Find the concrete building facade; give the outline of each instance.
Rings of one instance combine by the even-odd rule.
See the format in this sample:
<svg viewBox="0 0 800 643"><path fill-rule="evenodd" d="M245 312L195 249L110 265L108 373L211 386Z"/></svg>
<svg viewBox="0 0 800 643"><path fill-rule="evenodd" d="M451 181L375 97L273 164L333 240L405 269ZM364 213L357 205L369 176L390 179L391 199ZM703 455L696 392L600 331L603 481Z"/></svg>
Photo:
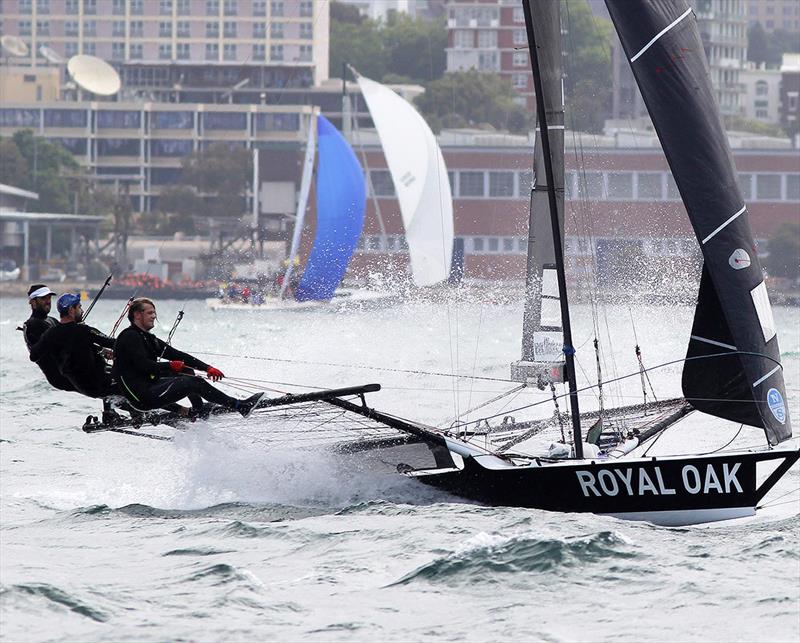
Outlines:
<svg viewBox="0 0 800 643"><path fill-rule="evenodd" d="M794 0L747 0L747 13L748 27L758 23L769 33L779 29L792 32L800 32L800 5Z"/></svg>
<svg viewBox="0 0 800 643"><path fill-rule="evenodd" d="M742 115L749 119L755 120L763 123L776 125L780 123L781 83L781 71L776 69L763 69L755 68L751 63L747 68L741 71L740 78L744 88L744 95L742 103Z"/></svg>

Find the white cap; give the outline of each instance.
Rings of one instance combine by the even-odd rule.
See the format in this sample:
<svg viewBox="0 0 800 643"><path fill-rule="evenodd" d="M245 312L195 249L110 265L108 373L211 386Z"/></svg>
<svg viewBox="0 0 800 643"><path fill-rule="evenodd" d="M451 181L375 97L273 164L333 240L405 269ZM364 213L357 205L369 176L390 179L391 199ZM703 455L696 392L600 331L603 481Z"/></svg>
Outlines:
<svg viewBox="0 0 800 643"><path fill-rule="evenodd" d="M29 300L36 298L43 297L49 295L55 295L55 293L45 286L44 286L32 292L29 296Z"/></svg>

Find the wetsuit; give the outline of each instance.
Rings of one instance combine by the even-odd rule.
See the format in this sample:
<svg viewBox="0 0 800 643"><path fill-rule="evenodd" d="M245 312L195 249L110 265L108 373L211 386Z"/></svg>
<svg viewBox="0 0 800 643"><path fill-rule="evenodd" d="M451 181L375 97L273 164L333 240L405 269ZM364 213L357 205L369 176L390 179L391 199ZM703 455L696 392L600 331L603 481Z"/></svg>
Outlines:
<svg viewBox="0 0 800 643"><path fill-rule="evenodd" d="M56 318L48 316L44 311L34 310L31 316L23 325L23 334L29 353L39 341L45 332L59 324ZM60 372L54 356L49 353L41 357L36 362L51 386L64 391L75 391L73 384Z"/></svg>
<svg viewBox="0 0 800 643"><path fill-rule="evenodd" d="M99 398L116 392L112 384L111 377L106 368L106 363L97 347L114 348L114 339L87 325L70 322L59 323L44 333L39 341L31 348L30 359L37 362L45 357L52 357L59 371L72 385L76 391L90 397Z"/></svg>
<svg viewBox="0 0 800 643"><path fill-rule="evenodd" d="M188 396L193 408L200 409L203 405L203 399L233 409L239 409L239 402L234 398L226 395L212 386L205 380L192 375L175 373L170 370L169 363L158 359L182 361L191 368L206 371L209 365L188 354L173 348L154 335L132 324L120 333L116 341L113 374L122 392L137 409L146 410L164 407Z"/></svg>

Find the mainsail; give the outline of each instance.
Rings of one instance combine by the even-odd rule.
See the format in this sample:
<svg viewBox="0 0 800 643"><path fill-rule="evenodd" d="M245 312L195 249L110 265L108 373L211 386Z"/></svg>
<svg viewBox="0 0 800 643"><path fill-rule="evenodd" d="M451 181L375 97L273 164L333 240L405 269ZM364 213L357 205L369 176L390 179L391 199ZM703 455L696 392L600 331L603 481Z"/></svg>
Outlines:
<svg viewBox="0 0 800 643"><path fill-rule="evenodd" d="M319 146L316 189L316 207L317 211L315 240L295 297L298 301L313 300L327 300L332 298L344 275L351 257L359 241L363 227L366 198L366 191L363 171L349 144L329 121L320 115L317 122Z"/></svg>
<svg viewBox="0 0 800 643"><path fill-rule="evenodd" d="M452 196L444 159L434 135L422 117L411 104L390 89L359 74L357 79L378 133L397 194L408 245L414 283L419 286L431 285L449 277L451 265L453 240L453 215Z"/></svg>
<svg viewBox="0 0 800 643"><path fill-rule="evenodd" d="M702 251L704 264L695 316L683 377L683 394L695 408L712 415L764 428L769 443L774 445L791 437L779 348L762 271L748 221L747 209L739 188L730 150L711 85L707 62L695 17L685 0L605 0L653 122Z"/></svg>

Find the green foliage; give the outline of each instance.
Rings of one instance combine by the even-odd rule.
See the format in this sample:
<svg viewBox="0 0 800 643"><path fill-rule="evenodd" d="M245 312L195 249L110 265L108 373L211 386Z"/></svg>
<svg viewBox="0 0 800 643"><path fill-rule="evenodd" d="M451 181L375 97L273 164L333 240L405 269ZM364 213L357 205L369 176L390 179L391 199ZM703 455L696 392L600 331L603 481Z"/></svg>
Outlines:
<svg viewBox="0 0 800 643"><path fill-rule="evenodd" d="M191 234L195 232L194 216L205 212L203 199L192 188L182 185L164 187L157 201L157 211L141 215L140 223L145 231L152 234L169 235L179 232Z"/></svg>
<svg viewBox="0 0 800 643"><path fill-rule="evenodd" d="M756 22L748 31L748 38L747 59L758 64L766 63L769 54L769 45L767 35L760 22Z"/></svg>
<svg viewBox="0 0 800 643"><path fill-rule="evenodd" d="M438 131L443 127L484 127L488 124L497 129L506 129L513 132L525 132L530 128L532 115L523 107L515 103L516 93L508 80L498 75L471 70L464 72L456 72L447 74L438 80L428 83L425 94L416 98L416 104L433 130Z"/></svg>
<svg viewBox="0 0 800 643"><path fill-rule="evenodd" d="M334 21L355 24L360 24L365 20L356 6L334 1L333 0L330 5L330 18L332 22Z"/></svg>
<svg viewBox="0 0 800 643"><path fill-rule="evenodd" d="M361 23L341 22L331 19L330 36L330 60L329 67L331 76L337 77L341 76L343 63L350 64L361 73L371 78L382 79L387 70L386 60L387 56L378 24L371 20L365 20Z"/></svg>
<svg viewBox="0 0 800 643"><path fill-rule="evenodd" d="M750 132L767 136L785 137L786 133L778 124L766 123L752 119L749 119L738 115L725 117L725 124L726 130L732 130Z"/></svg>
<svg viewBox="0 0 800 643"><path fill-rule="evenodd" d="M800 279L800 223L789 222L779 225L768 244L769 254L766 259L765 263L768 273L773 276L794 279Z"/></svg>
<svg viewBox="0 0 800 643"><path fill-rule="evenodd" d="M444 73L446 66L447 31L444 18L428 21L420 18L414 19L404 13L393 14L382 32L382 40L387 53L387 71L400 76L405 76L417 82L425 82L440 78Z"/></svg>
<svg viewBox="0 0 800 643"><path fill-rule="evenodd" d="M782 53L800 53L800 38L798 38L797 33L778 29L771 33L767 34L759 22L748 30L748 60L759 63L766 63L768 67L776 68L782 63Z"/></svg>
<svg viewBox="0 0 800 643"><path fill-rule="evenodd" d="M243 214L245 205L244 195L251 179L252 169L252 157L250 151L242 147L235 147L222 143L215 143L205 150L196 152L182 160L182 182L194 187L199 194L207 196L202 207L202 215L218 217L238 217ZM195 213L200 214L200 206L192 206L197 208Z"/></svg>
<svg viewBox="0 0 800 643"><path fill-rule="evenodd" d="M565 85L566 117L568 126L573 129L591 132L601 132L606 118L610 110L612 90L611 41L613 30L610 21L593 16L586 1L566 0L562 6L562 22L566 26L565 47L568 53L565 59Z"/></svg>
<svg viewBox="0 0 800 643"><path fill-rule="evenodd" d="M13 140L4 138L0 139L0 183L17 187L27 186L29 177L26 160L22 155Z"/></svg>

